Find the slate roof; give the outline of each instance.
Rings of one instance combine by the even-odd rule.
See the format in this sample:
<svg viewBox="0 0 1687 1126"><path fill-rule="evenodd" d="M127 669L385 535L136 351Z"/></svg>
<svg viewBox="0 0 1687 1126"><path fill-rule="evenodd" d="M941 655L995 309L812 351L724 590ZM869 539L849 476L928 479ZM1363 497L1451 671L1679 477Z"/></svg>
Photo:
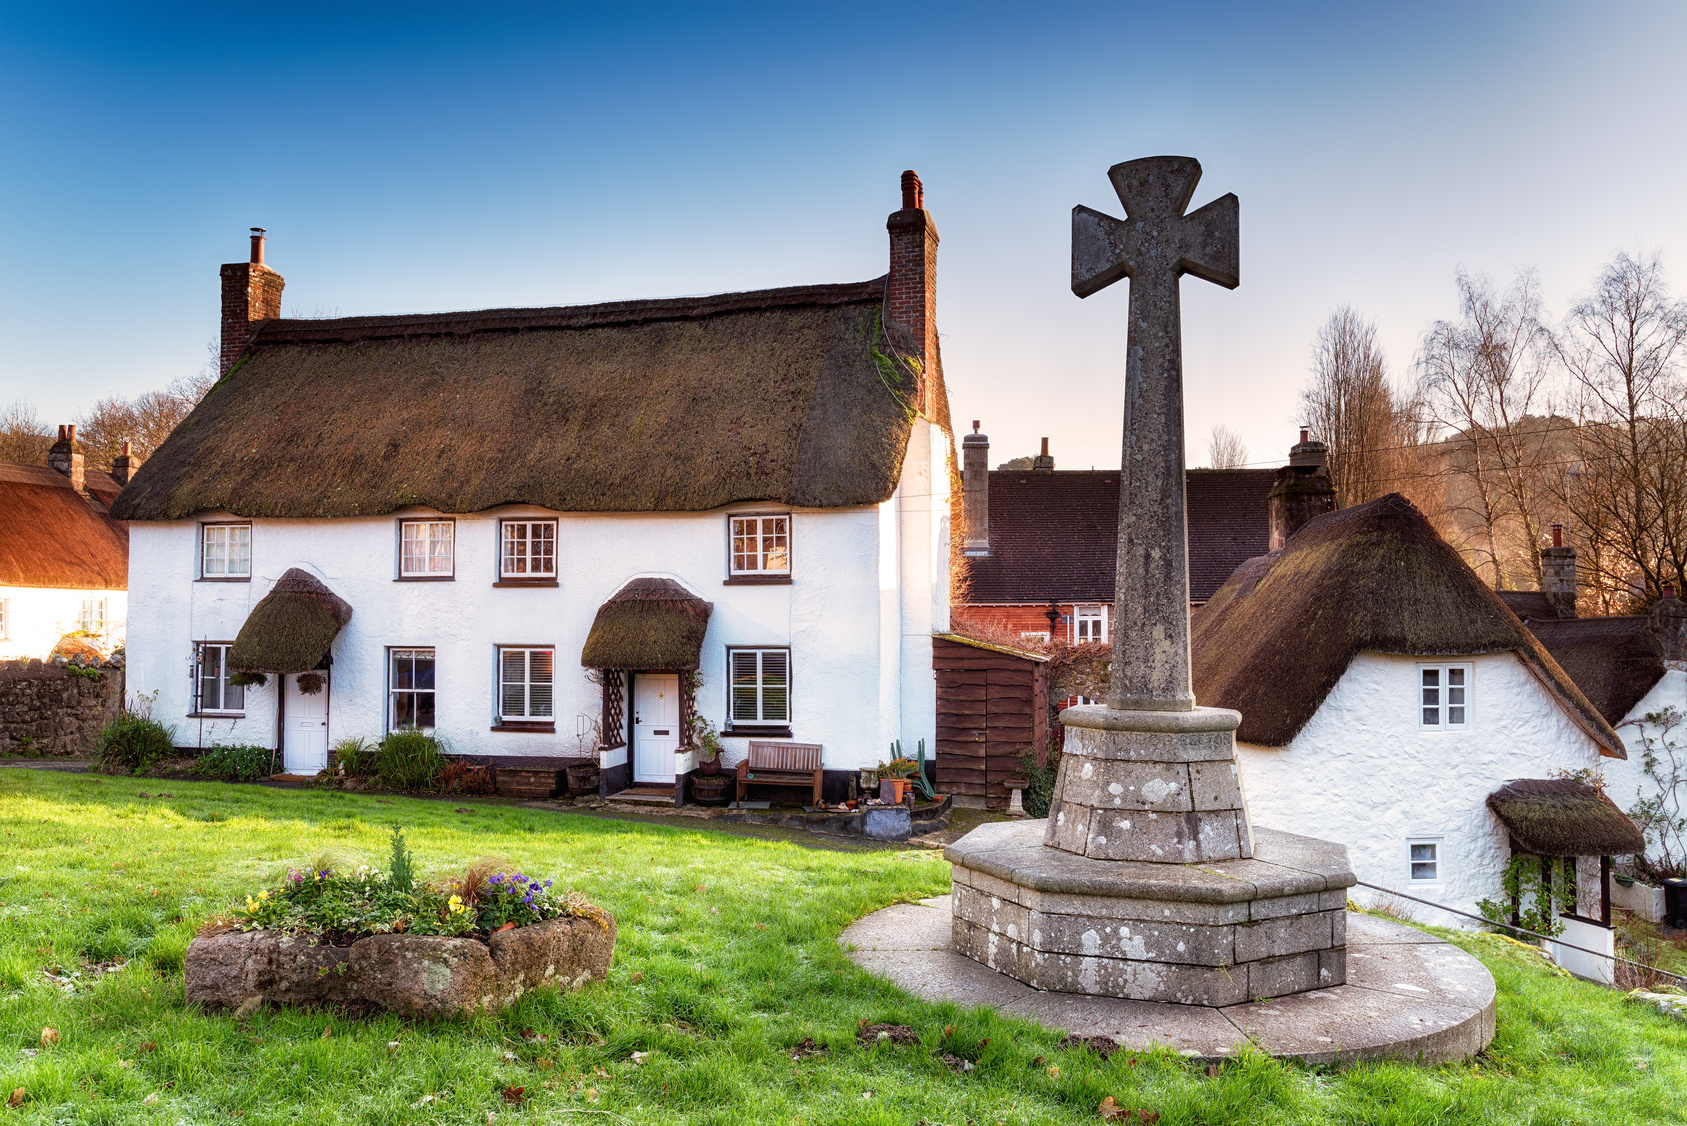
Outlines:
<svg viewBox="0 0 1687 1126"><path fill-rule="evenodd" d="M108 516L107 509L118 493L118 485L108 474L88 470L84 480L91 498L76 493L65 475L46 467L0 463L0 586L106 590L127 589L128 528Z"/></svg>
<svg viewBox="0 0 1687 1126"><path fill-rule="evenodd" d="M892 359L882 316L886 278L868 282L572 307L263 322L240 360L147 461L113 507L123 520L169 520L218 509L249 517L322 517L384 514L411 505L465 514L525 502L557 511L701 511L744 500L833 508L880 503L896 488L912 424L906 404L915 376ZM948 408L939 365L932 365L928 416L947 430Z"/></svg>
<svg viewBox="0 0 1687 1126"><path fill-rule="evenodd" d="M1062 471L998 470L989 472L990 555L970 557L969 604L1072 602L1112 602L1115 591L1119 471ZM1267 498L1274 480L1275 470L1188 470L1186 476L1191 600L1209 599L1241 562L1266 551L1269 545Z"/></svg>
<svg viewBox="0 0 1687 1126"><path fill-rule="evenodd" d="M1524 623L1610 723L1620 723L1662 677L1665 670L1661 650L1648 633L1650 615L1635 615L1575 619L1527 618Z"/></svg>

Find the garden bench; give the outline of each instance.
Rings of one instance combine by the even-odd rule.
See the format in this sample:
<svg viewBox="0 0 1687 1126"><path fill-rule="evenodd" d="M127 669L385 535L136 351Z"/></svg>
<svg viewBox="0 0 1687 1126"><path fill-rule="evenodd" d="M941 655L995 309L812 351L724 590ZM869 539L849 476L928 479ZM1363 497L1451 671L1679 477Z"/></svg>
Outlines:
<svg viewBox="0 0 1687 1126"><path fill-rule="evenodd" d="M822 745L750 740L747 757L736 765L736 803L742 805L749 784L811 787L813 807L820 806L823 773L822 764Z"/></svg>

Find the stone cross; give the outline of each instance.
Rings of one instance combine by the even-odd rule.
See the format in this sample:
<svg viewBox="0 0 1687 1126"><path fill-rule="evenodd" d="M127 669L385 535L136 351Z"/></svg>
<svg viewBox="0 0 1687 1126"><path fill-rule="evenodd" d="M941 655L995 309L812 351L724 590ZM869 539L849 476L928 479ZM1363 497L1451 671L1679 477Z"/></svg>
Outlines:
<svg viewBox="0 0 1687 1126"><path fill-rule="evenodd" d="M1179 279L1185 272L1231 289L1239 284L1238 198L1230 193L1188 215L1184 214L1202 172L1198 160L1164 155L1113 165L1108 174L1128 217L1123 221L1080 205L1073 210L1072 291L1083 299L1122 278L1130 278L1125 408L1120 514L1108 708L1117 711L1189 711L1195 707L1191 685Z"/></svg>

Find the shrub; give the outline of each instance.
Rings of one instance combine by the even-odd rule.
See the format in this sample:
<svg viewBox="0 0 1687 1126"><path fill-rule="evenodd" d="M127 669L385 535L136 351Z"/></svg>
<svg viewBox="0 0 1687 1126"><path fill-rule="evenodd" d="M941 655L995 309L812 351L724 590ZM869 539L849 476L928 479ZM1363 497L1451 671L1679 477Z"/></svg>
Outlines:
<svg viewBox="0 0 1687 1126"><path fill-rule="evenodd" d="M273 761L272 749L251 745L213 746L201 754L196 765L196 773L203 777L231 781L250 781L269 775Z"/></svg>
<svg viewBox="0 0 1687 1126"><path fill-rule="evenodd" d="M153 719L143 700L143 707L135 711L123 711L101 731L96 744L101 770L110 773L125 773L142 771L175 754L175 730Z"/></svg>
<svg viewBox="0 0 1687 1126"><path fill-rule="evenodd" d="M1027 753L1020 758L1028 784L1022 795L1022 803L1028 815L1033 818L1048 817L1057 778L1061 752L1051 748L1046 768L1038 768L1035 753Z"/></svg>
<svg viewBox="0 0 1687 1126"><path fill-rule="evenodd" d="M340 777L361 777L376 773L376 755L365 739L358 737L348 737L338 740L329 750L329 770Z"/></svg>
<svg viewBox="0 0 1687 1126"><path fill-rule="evenodd" d="M487 795L495 793L494 779L491 770L485 766L477 766L461 760L451 762L442 772L438 788L445 793L471 795Z"/></svg>
<svg viewBox="0 0 1687 1126"><path fill-rule="evenodd" d="M434 789L447 764L444 743L439 737L414 728L401 728L386 735L380 742L377 752L377 771L382 783L392 789L411 791L429 791Z"/></svg>

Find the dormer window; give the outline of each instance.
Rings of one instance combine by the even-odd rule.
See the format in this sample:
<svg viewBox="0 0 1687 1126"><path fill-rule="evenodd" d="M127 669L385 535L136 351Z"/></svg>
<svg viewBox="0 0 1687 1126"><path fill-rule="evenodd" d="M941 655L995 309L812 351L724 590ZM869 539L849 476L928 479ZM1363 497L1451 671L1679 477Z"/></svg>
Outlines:
<svg viewBox="0 0 1687 1126"><path fill-rule="evenodd" d="M1420 728L1424 730L1466 730L1469 726L1470 685L1472 666L1465 664L1451 665L1418 665L1418 699L1420 715Z"/></svg>
<svg viewBox="0 0 1687 1126"><path fill-rule="evenodd" d="M406 579L448 579L454 576L454 524L452 520L439 519L435 520L406 520L400 522L400 577Z"/></svg>
<svg viewBox="0 0 1687 1126"><path fill-rule="evenodd" d="M251 569L251 524L208 524L202 526L202 546L201 577L208 579L234 579L249 580Z"/></svg>
<svg viewBox="0 0 1687 1126"><path fill-rule="evenodd" d="M790 516L786 514L734 516L729 518L729 579L754 579L788 580L790 575Z"/></svg>

